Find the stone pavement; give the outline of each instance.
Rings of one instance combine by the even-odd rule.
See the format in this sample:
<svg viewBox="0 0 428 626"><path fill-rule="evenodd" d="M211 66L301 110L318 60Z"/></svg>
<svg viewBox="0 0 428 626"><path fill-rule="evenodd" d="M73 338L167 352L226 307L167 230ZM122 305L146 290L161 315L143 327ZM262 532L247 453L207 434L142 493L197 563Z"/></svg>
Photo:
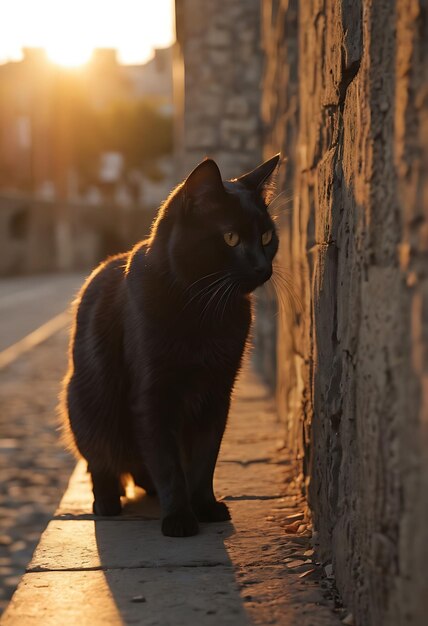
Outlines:
<svg viewBox="0 0 428 626"><path fill-rule="evenodd" d="M251 373L247 372L237 390L216 474L216 494L230 505L232 522L201 524L201 534L188 538L168 538L161 535L157 502L140 491L129 488L121 518L95 519L91 513L91 492L83 462L79 463L56 514L49 524L2 621L3 626L77 624L84 626L131 624L173 626L277 624L287 626L333 626L340 623L343 616L340 609L334 609L329 585L323 576L324 569L313 561L310 526L304 521L304 506L291 477L291 469L281 444L282 428L277 420L273 404L266 390Z"/></svg>
<svg viewBox="0 0 428 626"><path fill-rule="evenodd" d="M65 489L75 461L61 446L55 409L59 387L59 382L66 368L67 333L63 329L35 349L22 355L0 371L0 614L6 606L28 563L44 529L51 518Z"/></svg>

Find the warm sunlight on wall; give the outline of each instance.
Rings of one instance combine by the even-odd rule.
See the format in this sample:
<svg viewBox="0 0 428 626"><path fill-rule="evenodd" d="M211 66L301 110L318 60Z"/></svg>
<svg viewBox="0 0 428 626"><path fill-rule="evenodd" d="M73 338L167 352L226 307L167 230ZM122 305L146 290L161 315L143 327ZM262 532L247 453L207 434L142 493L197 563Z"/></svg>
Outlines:
<svg viewBox="0 0 428 626"><path fill-rule="evenodd" d="M8 60L21 58L21 47L44 47L50 59L62 65L75 66L82 64L89 59L94 48L102 47L117 48L119 61L126 64L139 63L146 61L154 47L165 47L172 43L174 37L173 14L173 0L0 0L0 63Z"/></svg>

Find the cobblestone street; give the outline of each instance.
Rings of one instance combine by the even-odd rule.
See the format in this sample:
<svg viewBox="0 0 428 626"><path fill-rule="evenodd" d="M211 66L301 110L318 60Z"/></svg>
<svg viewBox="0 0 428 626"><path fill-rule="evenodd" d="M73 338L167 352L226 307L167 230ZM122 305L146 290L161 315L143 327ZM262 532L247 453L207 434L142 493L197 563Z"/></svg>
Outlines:
<svg viewBox="0 0 428 626"><path fill-rule="evenodd" d="M63 330L29 352L24 354L0 372L0 598L0 613L4 610L23 573L43 530L53 513L67 484L74 462L73 458L63 449L59 437L56 407L59 382L66 366L67 331Z"/></svg>

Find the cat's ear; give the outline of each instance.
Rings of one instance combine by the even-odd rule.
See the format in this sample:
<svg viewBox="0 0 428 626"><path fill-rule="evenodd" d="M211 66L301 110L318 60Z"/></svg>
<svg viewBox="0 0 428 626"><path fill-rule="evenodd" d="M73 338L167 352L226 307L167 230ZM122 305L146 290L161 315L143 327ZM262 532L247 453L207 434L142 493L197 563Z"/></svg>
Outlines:
<svg viewBox="0 0 428 626"><path fill-rule="evenodd" d="M185 181L184 186L186 200L196 200L209 197L213 198L224 195L225 191L218 166L213 159L207 158L196 167L189 175Z"/></svg>
<svg viewBox="0 0 428 626"><path fill-rule="evenodd" d="M280 159L280 152L257 167L253 170L243 175L236 180L249 189L258 191L262 191L263 186L276 168Z"/></svg>

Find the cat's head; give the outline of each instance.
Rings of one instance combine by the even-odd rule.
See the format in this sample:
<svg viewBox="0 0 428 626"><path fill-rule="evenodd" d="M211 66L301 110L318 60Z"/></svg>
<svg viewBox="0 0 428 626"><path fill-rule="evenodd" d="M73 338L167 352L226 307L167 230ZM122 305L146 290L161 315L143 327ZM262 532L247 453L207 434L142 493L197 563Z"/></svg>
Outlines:
<svg viewBox="0 0 428 626"><path fill-rule="evenodd" d="M167 251L172 269L178 281L188 286L199 280L216 281L219 286L227 283L244 293L249 293L269 279L272 273L272 263L278 248L278 239L274 223L267 209L265 197L265 188L279 161L280 155L278 154L248 173L230 181L223 181L218 167L212 159L206 159L193 170L181 186L174 202L174 210L167 211L168 232Z"/></svg>

